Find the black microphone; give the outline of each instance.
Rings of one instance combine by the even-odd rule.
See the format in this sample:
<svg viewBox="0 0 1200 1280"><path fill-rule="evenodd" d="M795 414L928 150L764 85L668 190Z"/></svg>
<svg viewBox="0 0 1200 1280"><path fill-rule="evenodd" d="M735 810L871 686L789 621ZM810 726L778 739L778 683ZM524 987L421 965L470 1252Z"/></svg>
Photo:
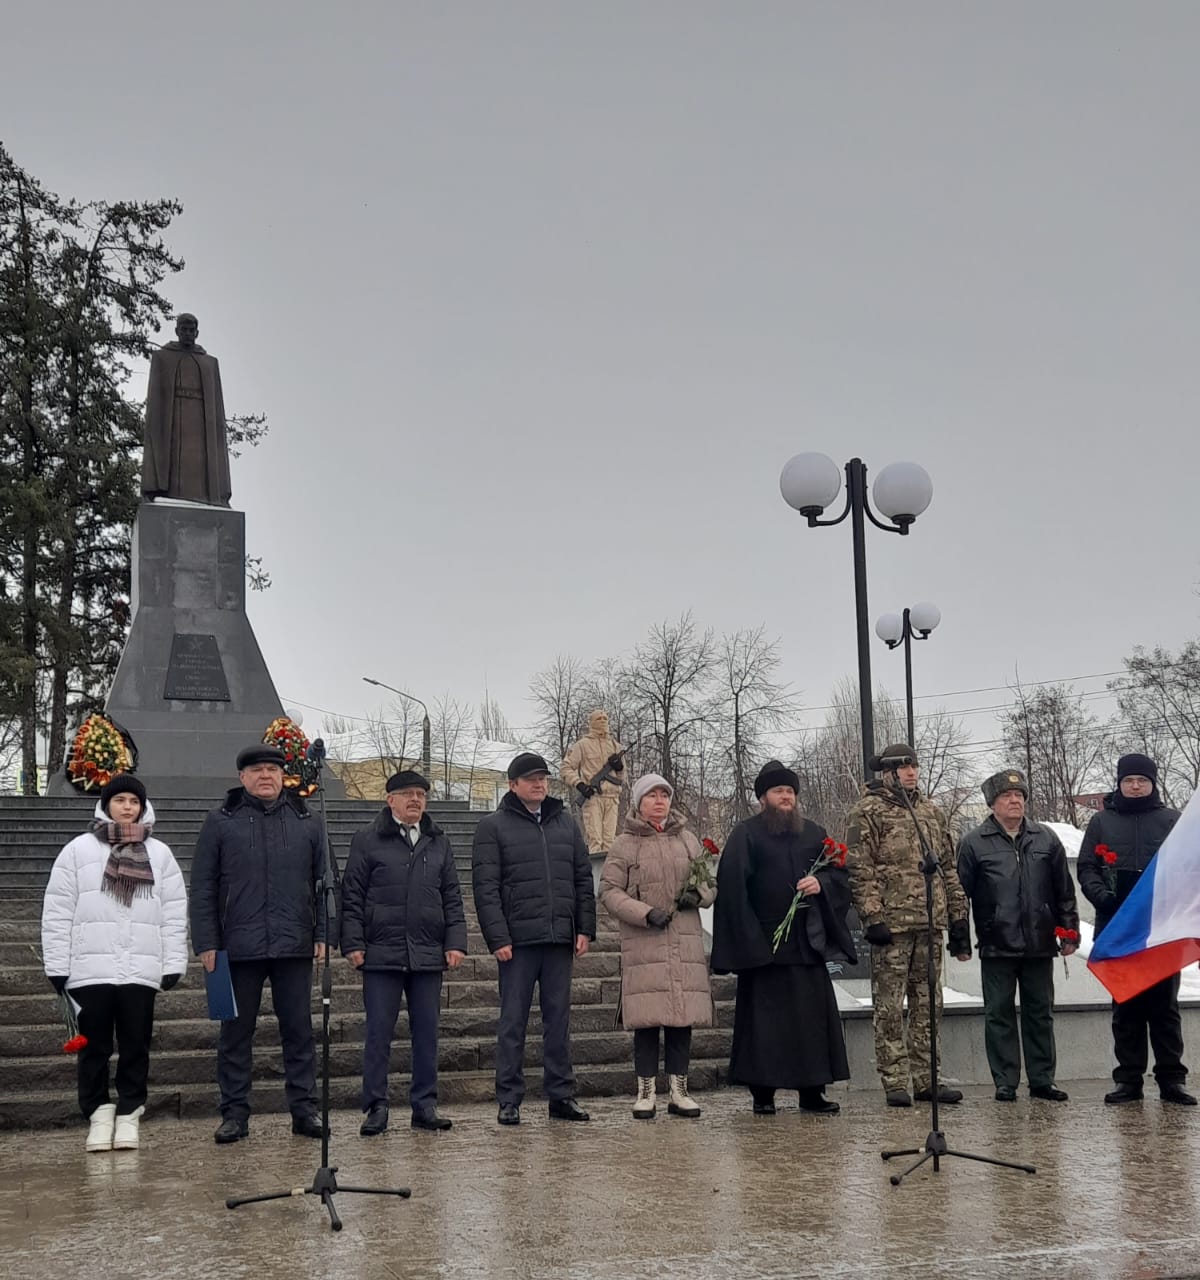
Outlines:
<svg viewBox="0 0 1200 1280"><path fill-rule="evenodd" d="M305 757L310 761L318 764L322 763L326 755L326 748L323 739L317 738L310 743Z"/></svg>
<svg viewBox="0 0 1200 1280"><path fill-rule="evenodd" d="M889 772L908 765L916 765L916 760L910 755L906 753L901 755L889 756L872 756L868 763L871 769L877 772Z"/></svg>

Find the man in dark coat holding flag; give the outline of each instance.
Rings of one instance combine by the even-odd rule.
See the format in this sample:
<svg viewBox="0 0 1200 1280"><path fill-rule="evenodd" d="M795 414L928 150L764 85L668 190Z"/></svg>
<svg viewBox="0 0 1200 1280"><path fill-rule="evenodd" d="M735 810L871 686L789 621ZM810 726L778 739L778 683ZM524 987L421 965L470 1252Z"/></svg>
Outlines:
<svg viewBox="0 0 1200 1280"><path fill-rule="evenodd" d="M1081 890L1095 908L1095 933L1098 938L1140 879L1181 814L1164 804L1157 788L1158 768L1154 759L1135 752L1117 760L1117 788L1104 798L1104 808L1089 821L1077 861L1077 876ZM1196 1106L1196 1098L1183 1088L1188 1072L1182 1060L1184 1048L1178 998L1181 977L1177 972L1123 1003L1112 1002L1112 1026L1116 1066L1113 1072L1115 1088L1105 1096L1105 1103L1115 1106L1143 1099L1143 1080L1148 1064L1147 1038L1154 1049L1154 1073L1163 1102Z"/></svg>
<svg viewBox="0 0 1200 1280"><path fill-rule="evenodd" d="M774 1115L776 1089L797 1089L801 1110L836 1115L840 1106L823 1095L826 1084L850 1078L841 1021L826 961L857 959L845 917L851 901L847 876L837 858L813 869L831 850L824 828L803 818L797 808L798 775L774 759L765 765L755 781L755 793L762 806L760 813L734 827L720 856L711 961L714 972L738 974L730 1080L750 1087L755 1114ZM798 890L805 895L785 936L773 942Z"/></svg>

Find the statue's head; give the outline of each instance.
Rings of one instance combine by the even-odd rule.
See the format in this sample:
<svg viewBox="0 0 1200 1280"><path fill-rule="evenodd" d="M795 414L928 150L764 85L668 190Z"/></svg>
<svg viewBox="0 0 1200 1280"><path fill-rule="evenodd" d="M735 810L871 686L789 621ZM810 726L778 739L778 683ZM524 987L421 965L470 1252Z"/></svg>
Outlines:
<svg viewBox="0 0 1200 1280"><path fill-rule="evenodd" d="M197 319L192 313L182 313L176 318L175 331L178 340L185 347L192 347L197 340L199 328Z"/></svg>

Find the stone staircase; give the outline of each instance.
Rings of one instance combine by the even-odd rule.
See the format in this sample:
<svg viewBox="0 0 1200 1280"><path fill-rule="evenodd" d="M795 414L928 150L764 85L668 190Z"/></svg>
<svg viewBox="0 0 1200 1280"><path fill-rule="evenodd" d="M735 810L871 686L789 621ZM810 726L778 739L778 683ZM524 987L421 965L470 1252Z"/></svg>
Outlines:
<svg viewBox="0 0 1200 1280"><path fill-rule="evenodd" d="M96 800L70 796L47 798L0 797L0 1128L60 1126L80 1122L75 1097L75 1063L60 1051L64 1032L40 962L40 910L51 864L64 844L87 827ZM439 1089L443 1103L492 1099L498 1005L496 962L488 955L474 915L470 890L470 848L479 814L454 801L431 804L430 813L452 840L467 910L470 954L461 968L444 976ZM218 1024L208 1020L201 972L194 958L183 982L157 1000L148 1114L216 1116L215 1057ZM601 909L597 943L574 967L572 1028L573 1056L582 1096L632 1093L631 1036L618 1027L620 960L616 926ZM331 1106L357 1109L364 1029L360 978L339 955L334 959L331 1013ZM698 1089L713 1087L725 1077L733 1010L733 979L715 978L718 1027L695 1032L691 1080ZM256 1037L254 1103L256 1111L285 1111L281 1049L267 988ZM156 800L156 835L169 844L188 879L193 843L212 801L196 799ZM374 819L378 803L330 799L326 810L332 848L339 864L344 864L352 834ZM392 1057L393 1103L404 1106L410 1060L406 1012L401 1015ZM531 1097L539 1094L542 1028L535 1003L526 1050L526 1068ZM322 1005L314 982L313 1017L319 1032Z"/></svg>

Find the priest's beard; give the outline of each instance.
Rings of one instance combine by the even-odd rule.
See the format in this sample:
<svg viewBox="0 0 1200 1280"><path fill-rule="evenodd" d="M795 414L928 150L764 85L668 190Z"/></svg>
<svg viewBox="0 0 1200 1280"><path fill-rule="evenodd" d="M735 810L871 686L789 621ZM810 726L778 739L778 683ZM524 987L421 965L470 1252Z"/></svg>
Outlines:
<svg viewBox="0 0 1200 1280"><path fill-rule="evenodd" d="M790 834L799 832L804 821L798 806L788 810L777 809L767 804L763 810L764 823L768 833L772 835Z"/></svg>

